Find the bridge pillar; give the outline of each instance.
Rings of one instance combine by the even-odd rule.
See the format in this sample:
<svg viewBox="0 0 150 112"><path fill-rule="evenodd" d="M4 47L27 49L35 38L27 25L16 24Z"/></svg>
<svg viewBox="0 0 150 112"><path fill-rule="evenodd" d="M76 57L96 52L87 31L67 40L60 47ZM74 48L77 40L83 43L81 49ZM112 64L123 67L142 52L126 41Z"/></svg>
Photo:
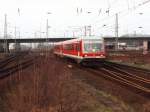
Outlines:
<svg viewBox="0 0 150 112"><path fill-rule="evenodd" d="M21 46L20 43L15 43L15 51L20 51L21 50Z"/></svg>
<svg viewBox="0 0 150 112"><path fill-rule="evenodd" d="M4 44L4 51L5 53L9 53L9 43L7 42L5 43Z"/></svg>

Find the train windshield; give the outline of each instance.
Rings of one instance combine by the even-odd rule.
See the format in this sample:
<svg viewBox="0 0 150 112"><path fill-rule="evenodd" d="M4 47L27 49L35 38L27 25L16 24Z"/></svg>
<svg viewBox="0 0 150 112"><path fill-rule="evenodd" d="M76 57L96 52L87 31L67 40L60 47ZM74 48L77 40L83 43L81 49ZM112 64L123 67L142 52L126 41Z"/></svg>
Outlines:
<svg viewBox="0 0 150 112"><path fill-rule="evenodd" d="M84 42L84 51L85 53L94 52L99 52L103 50L102 42L97 40L84 40L83 44Z"/></svg>

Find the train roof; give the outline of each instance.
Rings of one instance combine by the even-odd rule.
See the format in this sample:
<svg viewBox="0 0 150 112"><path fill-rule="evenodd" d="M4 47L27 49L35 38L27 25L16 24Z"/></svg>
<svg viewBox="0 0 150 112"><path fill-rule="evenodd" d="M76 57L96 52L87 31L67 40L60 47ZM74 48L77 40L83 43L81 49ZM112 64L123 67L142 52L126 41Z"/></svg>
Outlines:
<svg viewBox="0 0 150 112"><path fill-rule="evenodd" d="M77 38L73 39L60 42L55 43L55 45L59 45L63 43L69 43L74 42L78 42L82 40L94 40L92 39L97 40L102 40L102 38L97 36L84 36Z"/></svg>

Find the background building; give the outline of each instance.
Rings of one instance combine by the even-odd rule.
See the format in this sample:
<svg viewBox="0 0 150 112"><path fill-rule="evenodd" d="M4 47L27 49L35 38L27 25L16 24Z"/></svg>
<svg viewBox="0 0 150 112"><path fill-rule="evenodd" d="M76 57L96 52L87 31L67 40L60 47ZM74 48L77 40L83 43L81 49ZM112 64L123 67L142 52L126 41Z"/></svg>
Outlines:
<svg viewBox="0 0 150 112"><path fill-rule="evenodd" d="M150 51L150 36L129 36L131 37L127 36L123 36L121 37L117 37L119 38L113 37L104 37L105 46L106 50L115 50L116 40L117 40L118 51L119 50L139 50Z"/></svg>

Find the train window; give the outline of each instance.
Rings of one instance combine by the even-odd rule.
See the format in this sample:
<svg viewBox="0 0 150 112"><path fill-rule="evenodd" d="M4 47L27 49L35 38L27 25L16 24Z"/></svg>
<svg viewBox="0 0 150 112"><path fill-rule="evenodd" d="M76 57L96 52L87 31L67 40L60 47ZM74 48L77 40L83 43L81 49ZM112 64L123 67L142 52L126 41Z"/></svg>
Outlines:
<svg viewBox="0 0 150 112"><path fill-rule="evenodd" d="M100 43L84 43L84 52L98 52L102 50L102 44Z"/></svg>
<svg viewBox="0 0 150 112"><path fill-rule="evenodd" d="M76 50L79 51L81 50L80 45L81 44L76 44Z"/></svg>
<svg viewBox="0 0 150 112"><path fill-rule="evenodd" d="M66 44L65 46L64 44L64 49L67 50L74 50L74 46L71 44Z"/></svg>

